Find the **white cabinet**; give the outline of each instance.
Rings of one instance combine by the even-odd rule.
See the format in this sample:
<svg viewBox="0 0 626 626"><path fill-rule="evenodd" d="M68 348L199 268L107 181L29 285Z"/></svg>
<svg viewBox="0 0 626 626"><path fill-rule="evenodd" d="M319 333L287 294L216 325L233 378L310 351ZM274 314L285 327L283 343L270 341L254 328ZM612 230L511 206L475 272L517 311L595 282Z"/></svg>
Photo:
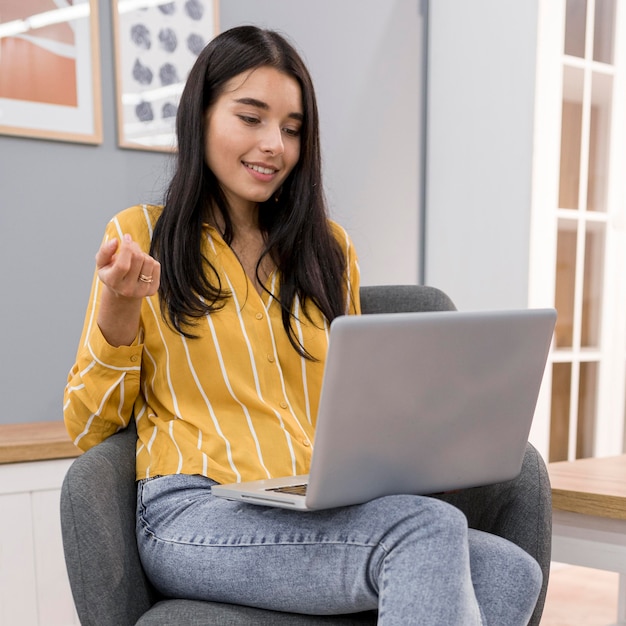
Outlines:
<svg viewBox="0 0 626 626"><path fill-rule="evenodd" d="M62 545L59 508L60 486L73 459L56 460L0 465L0 626L79 626L79 621L75 611L66 571Z"/></svg>

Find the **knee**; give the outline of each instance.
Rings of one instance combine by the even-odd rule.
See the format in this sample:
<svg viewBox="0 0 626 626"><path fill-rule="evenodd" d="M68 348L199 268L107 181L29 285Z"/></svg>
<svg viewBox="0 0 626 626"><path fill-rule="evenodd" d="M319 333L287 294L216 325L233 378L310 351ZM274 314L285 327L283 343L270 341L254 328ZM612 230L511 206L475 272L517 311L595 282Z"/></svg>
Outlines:
<svg viewBox="0 0 626 626"><path fill-rule="evenodd" d="M516 571L517 577L521 585L526 587L527 592L530 597L537 598L542 587L543 581L543 574L540 565L532 556L522 549L517 547L517 557L511 566Z"/></svg>
<svg viewBox="0 0 626 626"><path fill-rule="evenodd" d="M433 517L442 521L442 523L455 527L467 527L467 518L463 511L457 507L443 500L428 496L422 497L423 505Z"/></svg>
<svg viewBox="0 0 626 626"><path fill-rule="evenodd" d="M489 579L491 586L498 584L507 589L511 595L523 597L536 600L540 592L543 581L543 576L541 568L536 560L520 547L505 539L491 534L472 530L469 537L470 558L473 575L478 578L482 575ZM500 581L495 584L494 579Z"/></svg>
<svg viewBox="0 0 626 626"><path fill-rule="evenodd" d="M395 511L392 515L397 515L396 520L403 525L407 533L419 535L422 540L426 537L453 545L462 545L467 543L468 528L467 519L461 510L443 501L428 497L420 496L392 496L393 503L391 507Z"/></svg>
<svg viewBox="0 0 626 626"><path fill-rule="evenodd" d="M421 497L419 503L416 503L417 508L421 510L422 514L426 519L432 528L438 528L453 534L467 535L468 527L467 519L464 513L458 508L444 501L429 497Z"/></svg>
<svg viewBox="0 0 626 626"><path fill-rule="evenodd" d="M535 608L542 588L543 578L542 570L536 560L519 547L513 546L516 550L515 556L509 560L505 567L500 569L502 579L507 582L500 582L502 586L499 593L499 600L506 608L507 613L513 615L517 614L521 616L517 623L527 623Z"/></svg>

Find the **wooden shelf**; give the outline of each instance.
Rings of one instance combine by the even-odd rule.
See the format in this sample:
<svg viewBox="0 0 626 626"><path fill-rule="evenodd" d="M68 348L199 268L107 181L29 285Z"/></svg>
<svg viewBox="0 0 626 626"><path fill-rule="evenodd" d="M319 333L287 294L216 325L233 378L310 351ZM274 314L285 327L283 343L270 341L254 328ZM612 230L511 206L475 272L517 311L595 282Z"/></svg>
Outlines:
<svg viewBox="0 0 626 626"><path fill-rule="evenodd" d="M0 425L0 464L78 457L82 452L72 443L61 420L52 422L40 422L17 424Z"/></svg>

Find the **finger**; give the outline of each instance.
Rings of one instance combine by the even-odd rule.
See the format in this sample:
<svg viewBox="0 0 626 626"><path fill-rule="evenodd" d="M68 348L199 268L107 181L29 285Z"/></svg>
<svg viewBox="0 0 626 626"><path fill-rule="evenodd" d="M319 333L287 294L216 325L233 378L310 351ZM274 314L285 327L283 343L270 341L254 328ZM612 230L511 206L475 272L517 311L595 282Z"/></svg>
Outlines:
<svg viewBox="0 0 626 626"><path fill-rule="evenodd" d="M107 286L119 295L127 297L142 297L154 295L158 291L160 274L160 264L148 254L142 250L138 243L133 240L130 234L124 234L112 253L107 256L109 264L99 268L99 277ZM156 283L154 278L156 272Z"/></svg>
<svg viewBox="0 0 626 626"><path fill-rule="evenodd" d="M155 288L155 293L157 289L158 290L160 283L161 266L159 262L155 260L154 259L153 278L153 288Z"/></svg>
<svg viewBox="0 0 626 626"><path fill-rule="evenodd" d="M151 282L146 279L152 279L154 274L157 262L150 256L146 254L143 258L141 268L140 267L139 279L145 282Z"/></svg>
<svg viewBox="0 0 626 626"><path fill-rule="evenodd" d="M99 269L111 264L119 243L117 239L111 239L103 242L98 251L95 258L97 268Z"/></svg>
<svg viewBox="0 0 626 626"><path fill-rule="evenodd" d="M140 247L137 243L133 241L130 235L125 234L122 239L117 256L114 263L116 271L122 280L133 282L137 280L143 264L146 257L150 258Z"/></svg>
<svg viewBox="0 0 626 626"><path fill-rule="evenodd" d="M160 280L160 264L154 259L148 255L146 255L139 274L138 277L139 282L143 284L146 288L148 295L152 295L158 291Z"/></svg>

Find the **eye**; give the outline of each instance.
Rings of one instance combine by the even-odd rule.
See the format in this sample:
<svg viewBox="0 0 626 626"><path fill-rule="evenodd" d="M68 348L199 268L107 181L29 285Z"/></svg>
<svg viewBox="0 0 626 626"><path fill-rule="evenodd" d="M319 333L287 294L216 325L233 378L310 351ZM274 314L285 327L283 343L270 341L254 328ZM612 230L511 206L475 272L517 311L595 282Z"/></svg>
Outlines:
<svg viewBox="0 0 626 626"><path fill-rule="evenodd" d="M255 125L259 123L260 121L258 118L242 114L238 114L238 117L245 123L249 125Z"/></svg>
<svg viewBox="0 0 626 626"><path fill-rule="evenodd" d="M284 129L283 127L283 132L287 135L291 137L299 137L301 133L301 129L299 128L295 128L285 127Z"/></svg>

